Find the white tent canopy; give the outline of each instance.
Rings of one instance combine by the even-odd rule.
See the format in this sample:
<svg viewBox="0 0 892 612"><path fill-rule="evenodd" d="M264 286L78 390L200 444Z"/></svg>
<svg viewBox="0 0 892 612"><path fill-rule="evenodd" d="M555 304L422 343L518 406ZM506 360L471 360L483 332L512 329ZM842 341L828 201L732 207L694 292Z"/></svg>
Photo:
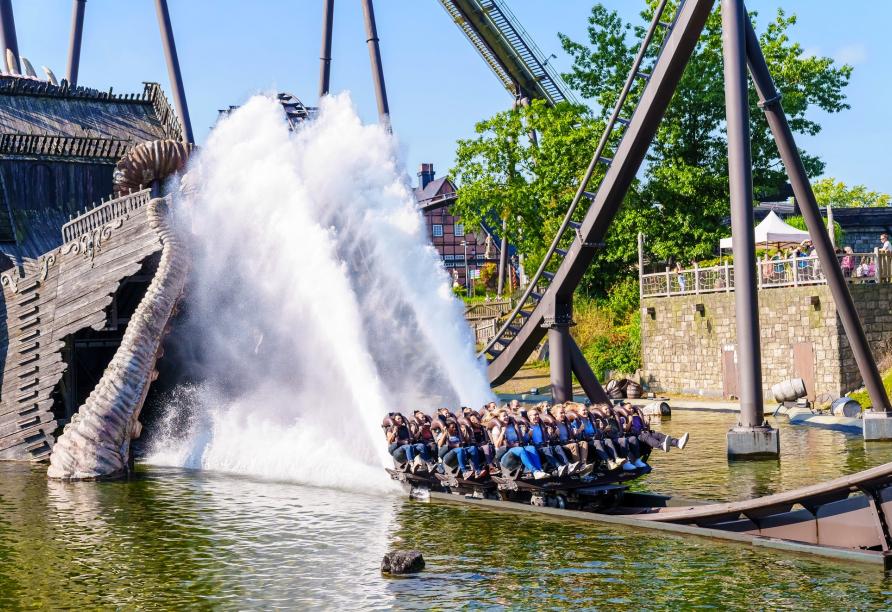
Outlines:
<svg viewBox="0 0 892 612"><path fill-rule="evenodd" d="M798 229L786 223L776 215L774 211L770 211L763 221L756 226L755 231L755 244L779 244L783 245L798 244L805 240L809 239L809 232ZM721 238L720 245L721 249L730 249L732 246L732 237Z"/></svg>

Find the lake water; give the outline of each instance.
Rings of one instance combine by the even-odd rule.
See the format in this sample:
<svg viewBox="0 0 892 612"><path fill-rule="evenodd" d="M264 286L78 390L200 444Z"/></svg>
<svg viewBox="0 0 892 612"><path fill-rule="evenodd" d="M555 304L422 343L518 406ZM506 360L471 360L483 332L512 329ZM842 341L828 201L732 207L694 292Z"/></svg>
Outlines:
<svg viewBox="0 0 892 612"><path fill-rule="evenodd" d="M878 570L713 541L448 504L411 502L400 496L375 496L218 474L139 466L138 475L128 482L72 483L47 482L44 466L0 463L0 609L69 607L85 609L260 608L389 609L478 607L485 608L663 608L718 607L735 609L786 608L848 609L892 606L892 584ZM691 498L719 500L739 499L802 486L892 460L892 444L864 444L860 439L835 432L781 425L781 461L727 464L723 434L736 417L730 414L678 411L661 428L671 433L693 432L688 450L653 455L654 472L636 487ZM393 548L419 548L427 560L427 569L415 578L383 578L378 570L382 555Z"/></svg>

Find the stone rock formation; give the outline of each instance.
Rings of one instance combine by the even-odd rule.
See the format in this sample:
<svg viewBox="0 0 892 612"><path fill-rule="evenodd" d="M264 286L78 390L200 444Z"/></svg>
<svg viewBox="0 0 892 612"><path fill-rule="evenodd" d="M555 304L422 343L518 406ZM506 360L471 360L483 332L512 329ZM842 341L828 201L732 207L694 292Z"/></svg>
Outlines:
<svg viewBox="0 0 892 612"><path fill-rule="evenodd" d="M416 550L410 550L408 551L395 551L385 554L381 564L381 572L394 575L416 573L422 571L426 565L421 552Z"/></svg>

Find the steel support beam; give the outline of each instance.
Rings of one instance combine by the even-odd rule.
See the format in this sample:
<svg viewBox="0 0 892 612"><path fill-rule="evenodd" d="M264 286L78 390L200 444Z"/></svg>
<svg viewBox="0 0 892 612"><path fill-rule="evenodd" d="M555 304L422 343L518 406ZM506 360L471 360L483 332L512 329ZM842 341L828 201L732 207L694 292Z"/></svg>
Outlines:
<svg viewBox="0 0 892 612"><path fill-rule="evenodd" d="M548 293L565 300L569 300L591 262L639 169L713 7L713 0L687 0L681 6L674 26L653 69L628 126L579 230L579 237L570 246L550 285ZM518 335L487 367L491 385L502 384L517 372L545 334L546 330L541 325L546 312L545 304L540 301Z"/></svg>
<svg viewBox="0 0 892 612"><path fill-rule="evenodd" d="M86 0L73 0L72 21L70 39L66 77L71 87L75 87L77 83L82 43L82 37Z"/></svg>
<svg viewBox="0 0 892 612"><path fill-rule="evenodd" d="M790 127L781 104L781 97L775 86L752 25L747 18L746 23L746 50L749 69L763 110L776 143L812 241L816 248L821 266L860 373L875 411L888 412L892 409L877 367L829 237L825 230L816 200Z"/></svg>
<svg viewBox="0 0 892 612"><path fill-rule="evenodd" d="M362 0L363 12L372 72L380 121L389 129L390 125L390 116L380 50L372 0Z"/></svg>
<svg viewBox="0 0 892 612"><path fill-rule="evenodd" d="M572 340L567 326L553 326L548 329L549 357L550 373L553 403L561 403L573 400L570 344Z"/></svg>
<svg viewBox="0 0 892 612"><path fill-rule="evenodd" d="M0 36L2 36L0 54L5 55L5 51L9 48L15 57L17 64L20 60L16 31L11 0L0 0Z"/></svg>
<svg viewBox="0 0 892 612"><path fill-rule="evenodd" d="M182 126L182 140L187 143L193 143L194 141L190 118L179 65L177 52L168 9L167 0L155 0L157 16L171 85L175 108Z"/></svg>
<svg viewBox="0 0 892 612"><path fill-rule="evenodd" d="M330 75L331 53L333 28L334 6L334 0L323 0L323 14L322 41L320 59L321 63L320 68L320 80L319 97L321 98L329 93L330 81Z"/></svg>
<svg viewBox="0 0 892 612"><path fill-rule="evenodd" d="M739 375L740 413L738 427L759 427L764 422L761 376L761 365L755 256L751 147L749 127L748 85L745 60L745 23L747 19L742 0L721 0L725 95L727 128L731 223L733 240L735 287L735 305Z"/></svg>
<svg viewBox="0 0 892 612"><path fill-rule="evenodd" d="M609 398L585 358L581 350L571 336L570 341L570 355L572 372L575 375L588 398L594 403L610 403Z"/></svg>
<svg viewBox="0 0 892 612"><path fill-rule="evenodd" d="M542 325L548 330L548 353L553 403L560 403L572 400L573 396L572 390L571 345L573 341L570 335L570 327L574 324L572 318L572 301L566 301L560 302L552 301L548 312Z"/></svg>

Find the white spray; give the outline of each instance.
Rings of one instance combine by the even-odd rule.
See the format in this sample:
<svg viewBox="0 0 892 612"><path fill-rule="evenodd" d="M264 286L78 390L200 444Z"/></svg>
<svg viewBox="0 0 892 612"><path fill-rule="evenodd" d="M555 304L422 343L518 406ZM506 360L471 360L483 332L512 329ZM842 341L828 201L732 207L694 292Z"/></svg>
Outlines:
<svg viewBox="0 0 892 612"><path fill-rule="evenodd" d="M194 237L196 251L183 334L191 340L200 386L179 389L167 408L165 423L153 437L148 462L281 478L316 485L380 490L388 484L381 466L387 459L380 423L387 411L483 404L491 396L482 365L474 358L472 338L435 250L427 243L424 223L397 162L395 142L380 126L362 126L346 94L324 100L319 117L290 133L278 102L258 95L218 125L190 169L190 181L199 188L178 204L186 231Z"/></svg>

